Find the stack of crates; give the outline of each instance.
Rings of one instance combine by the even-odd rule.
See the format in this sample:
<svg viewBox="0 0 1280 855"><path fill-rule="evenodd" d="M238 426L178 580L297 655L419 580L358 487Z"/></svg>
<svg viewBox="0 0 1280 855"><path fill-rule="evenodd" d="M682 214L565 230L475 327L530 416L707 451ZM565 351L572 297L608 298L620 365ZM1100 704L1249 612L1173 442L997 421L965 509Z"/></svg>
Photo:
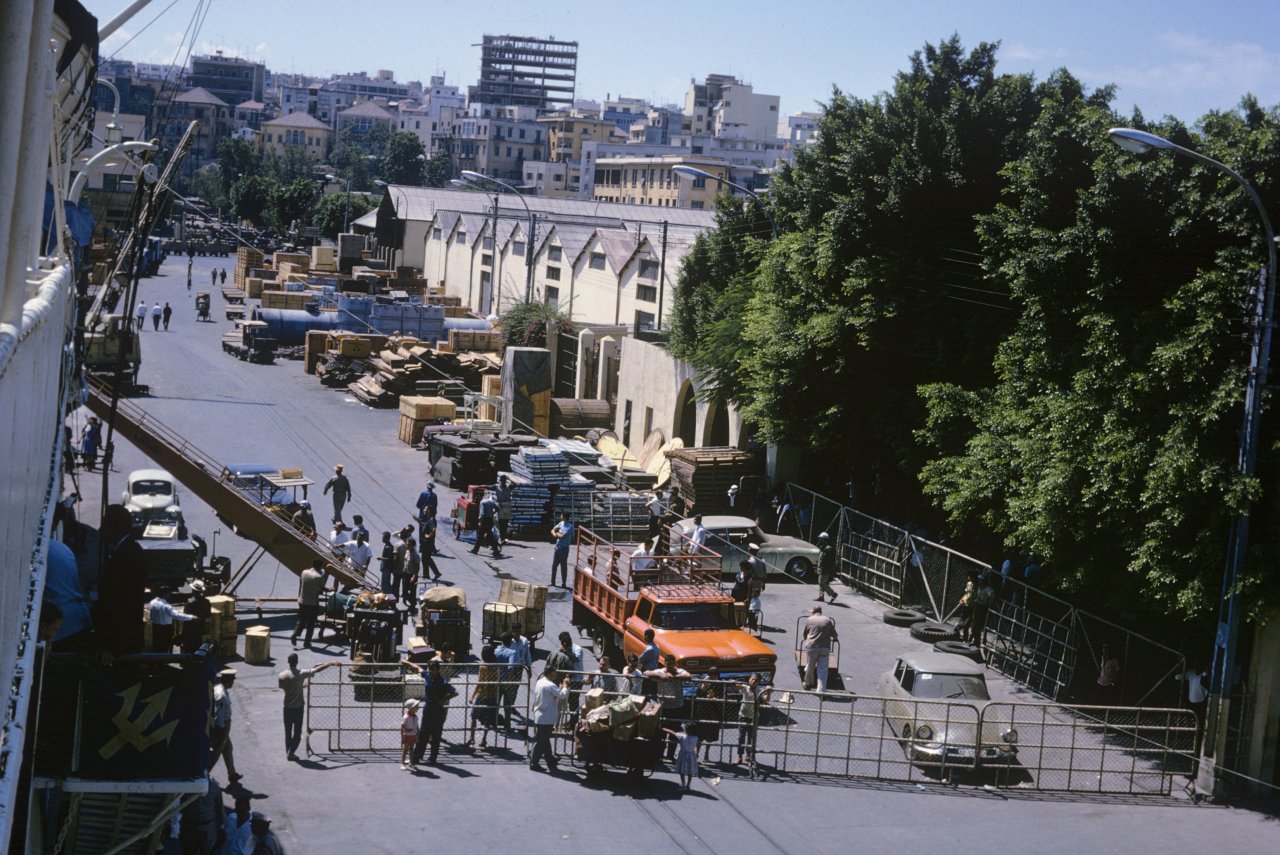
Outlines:
<svg viewBox="0 0 1280 855"><path fill-rule="evenodd" d="M205 639L214 642L220 658L235 657L238 632L237 620L235 616L235 598L227 595L216 595L208 598L211 606L211 613L206 633Z"/></svg>
<svg viewBox="0 0 1280 855"><path fill-rule="evenodd" d="M421 439L426 427L432 424L447 423L456 417L456 405L447 399L439 397L411 396L406 395L399 398L400 421L398 435L400 441L410 445L416 445Z"/></svg>
<svg viewBox="0 0 1280 855"><path fill-rule="evenodd" d="M504 579L501 583L499 595L499 603L508 604L518 610L516 614L509 617L510 621L518 620L522 627L522 632L526 637L535 638L541 635L545 628L545 613L548 587L513 579Z"/></svg>
<svg viewBox="0 0 1280 855"><path fill-rule="evenodd" d="M233 272L233 281L236 287L242 290L246 290L246 280L249 269L262 267L264 257L262 252L252 247L240 246L237 251L237 257Z"/></svg>

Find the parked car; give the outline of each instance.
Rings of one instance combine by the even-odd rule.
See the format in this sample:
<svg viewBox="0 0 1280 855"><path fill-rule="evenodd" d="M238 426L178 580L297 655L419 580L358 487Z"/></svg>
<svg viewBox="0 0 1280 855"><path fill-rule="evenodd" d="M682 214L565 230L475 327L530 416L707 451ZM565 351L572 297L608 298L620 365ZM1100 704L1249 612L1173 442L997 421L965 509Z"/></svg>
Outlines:
<svg viewBox="0 0 1280 855"><path fill-rule="evenodd" d="M1008 764L1016 761L1018 735L1007 720L988 714L990 698L985 680L984 666L965 657L947 653L925 652L903 654L898 659L893 670L882 675L879 682L879 692L883 702L885 719L891 731L901 738L907 760L924 765L978 766ZM981 735L977 731L981 720Z"/></svg>
<svg viewBox="0 0 1280 855"><path fill-rule="evenodd" d="M752 542L759 545L759 555L771 573L783 572L802 579L808 578L821 552L817 547L799 538L764 533L749 517L723 515L705 515L702 522L708 531L707 547L723 556L721 568L723 575L731 576L737 573L739 564L749 556L748 547ZM677 522L671 527L685 537L691 536L696 526L692 517Z"/></svg>
<svg viewBox="0 0 1280 855"><path fill-rule="evenodd" d="M142 469L129 472L120 503L133 515L136 521L141 522L159 517L166 518L180 517L181 511L179 497L174 477L168 471L157 469Z"/></svg>

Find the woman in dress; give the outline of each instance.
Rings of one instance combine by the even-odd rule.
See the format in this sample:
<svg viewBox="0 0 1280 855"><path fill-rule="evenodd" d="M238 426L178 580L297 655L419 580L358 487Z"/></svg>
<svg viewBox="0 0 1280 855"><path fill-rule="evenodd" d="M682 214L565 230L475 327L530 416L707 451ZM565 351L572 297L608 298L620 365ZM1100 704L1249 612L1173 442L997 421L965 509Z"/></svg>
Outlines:
<svg viewBox="0 0 1280 855"><path fill-rule="evenodd" d="M692 779L698 776L698 736L692 731L690 722L685 722L678 732L668 728L662 729L674 738L678 746L678 753L676 761L676 769L681 781L682 789L687 792L690 788Z"/></svg>

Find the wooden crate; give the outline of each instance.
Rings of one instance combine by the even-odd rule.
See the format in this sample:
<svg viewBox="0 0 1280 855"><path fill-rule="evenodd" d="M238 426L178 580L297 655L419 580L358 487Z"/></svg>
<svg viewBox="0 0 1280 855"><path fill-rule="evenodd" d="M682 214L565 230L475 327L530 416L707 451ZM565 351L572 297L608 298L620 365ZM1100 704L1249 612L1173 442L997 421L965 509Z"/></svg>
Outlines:
<svg viewBox="0 0 1280 855"><path fill-rule="evenodd" d="M225 617L234 617L236 601L234 597L221 594L208 597L212 611L217 613Z"/></svg>
<svg viewBox="0 0 1280 855"><path fill-rule="evenodd" d="M225 659L237 656L237 636L231 636L217 641L217 649L219 657Z"/></svg>
<svg viewBox="0 0 1280 855"><path fill-rule="evenodd" d="M518 621L522 610L513 604L497 602L495 603L484 603L482 610L482 639L489 639L499 637L510 629L512 623Z"/></svg>
<svg viewBox="0 0 1280 855"><path fill-rule="evenodd" d="M353 336L347 336L339 339L336 350L339 355L350 358L367 359L372 353L373 344L372 339Z"/></svg>
<svg viewBox="0 0 1280 855"><path fill-rule="evenodd" d="M270 645L270 629L265 626L254 626L245 630L244 659L248 664L266 664L271 660Z"/></svg>
<svg viewBox="0 0 1280 855"><path fill-rule="evenodd" d="M423 396L400 396L399 409L402 416L406 416L418 420L435 419L451 420L456 417L456 404L446 398Z"/></svg>
<svg viewBox="0 0 1280 855"><path fill-rule="evenodd" d="M432 423L430 420L418 420L402 414L399 421L398 436L399 441L411 445L418 445L425 431L426 427Z"/></svg>

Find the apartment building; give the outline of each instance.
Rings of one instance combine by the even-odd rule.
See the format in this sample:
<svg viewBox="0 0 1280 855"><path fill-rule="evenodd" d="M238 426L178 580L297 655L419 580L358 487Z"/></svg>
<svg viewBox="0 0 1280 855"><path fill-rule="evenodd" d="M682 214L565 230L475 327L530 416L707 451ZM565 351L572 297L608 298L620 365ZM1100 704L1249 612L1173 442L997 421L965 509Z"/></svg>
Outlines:
<svg viewBox="0 0 1280 855"><path fill-rule="evenodd" d="M280 155L284 155L286 147L296 147L301 149L316 162L324 162L335 138L329 125L304 112L295 112L265 121L261 124L260 149L264 152L270 152Z"/></svg>
<svg viewBox="0 0 1280 855"><path fill-rule="evenodd" d="M345 143L349 141L354 142L366 150L369 154L378 155L384 154L385 145L374 132L375 127L385 129L387 136L398 127L398 118L396 114L374 102L366 101L338 113L336 119L337 139Z"/></svg>
<svg viewBox="0 0 1280 855"><path fill-rule="evenodd" d="M640 205L698 210L713 210L720 188L718 182L700 178L683 178L673 171L674 166L685 165L697 168L721 179L733 180L729 166L721 160L676 154L645 157L615 157L595 161L593 198L598 200Z"/></svg>
<svg viewBox="0 0 1280 855"><path fill-rule="evenodd" d="M455 174L468 169L517 185L522 181L525 161L538 161L546 159L545 130L536 120L536 111L532 108L471 103L464 112L455 115L447 138L441 140L439 148L449 154Z"/></svg>
<svg viewBox="0 0 1280 855"><path fill-rule="evenodd" d="M231 109L227 103L203 88L197 88L176 95L170 100L157 100L153 105L152 125L154 134L158 136L164 148L171 151L176 148L191 121L199 122L188 160L188 166L197 167L216 158L218 142L229 136L233 128Z"/></svg>
<svg viewBox="0 0 1280 855"><path fill-rule="evenodd" d="M752 85L744 84L731 75L711 74L702 83L692 80L686 94L681 132L692 135L708 134L721 138L761 140L776 140L778 130L780 97L754 93Z"/></svg>
<svg viewBox="0 0 1280 855"><path fill-rule="evenodd" d="M528 107L538 110L548 110L571 106L574 99L578 42L509 35L484 35L481 44L481 73L479 82L468 90L468 103Z"/></svg>
<svg viewBox="0 0 1280 855"><path fill-rule="evenodd" d="M203 88L228 104L238 104L248 101L263 102L266 71L264 64L236 57L224 56L221 50L212 55L192 58L190 71L187 75L187 84L193 88Z"/></svg>

